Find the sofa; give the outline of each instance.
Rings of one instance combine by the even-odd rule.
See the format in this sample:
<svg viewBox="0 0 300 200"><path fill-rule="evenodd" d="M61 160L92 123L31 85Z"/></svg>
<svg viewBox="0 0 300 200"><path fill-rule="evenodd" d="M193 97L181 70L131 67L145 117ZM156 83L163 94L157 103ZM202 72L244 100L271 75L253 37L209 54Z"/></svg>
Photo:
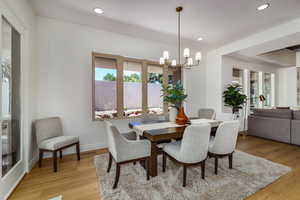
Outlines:
<svg viewBox="0 0 300 200"><path fill-rule="evenodd" d="M277 141L291 144L300 145L300 111L295 111L288 109L254 109L252 114L248 117L248 135L251 135L273 140Z"/></svg>
<svg viewBox="0 0 300 200"><path fill-rule="evenodd" d="M293 111L293 118L291 122L291 144L300 145L300 111Z"/></svg>

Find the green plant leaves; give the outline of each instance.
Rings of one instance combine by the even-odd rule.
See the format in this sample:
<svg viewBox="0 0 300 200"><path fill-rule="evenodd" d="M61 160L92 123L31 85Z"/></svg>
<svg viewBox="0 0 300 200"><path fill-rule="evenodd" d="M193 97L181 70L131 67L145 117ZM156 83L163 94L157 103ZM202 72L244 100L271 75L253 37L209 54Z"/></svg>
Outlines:
<svg viewBox="0 0 300 200"><path fill-rule="evenodd" d="M162 90L164 94L163 97L163 101L168 103L175 107L179 108L184 100L186 99L188 95L186 95L182 84L181 85L181 81L177 81L174 85L169 85L165 87L163 85L163 89Z"/></svg>
<svg viewBox="0 0 300 200"><path fill-rule="evenodd" d="M233 108L242 108L244 103L246 102L247 98L247 96L241 93L241 91L242 87L238 84L229 84L226 89L223 93L223 95L225 106L229 106Z"/></svg>

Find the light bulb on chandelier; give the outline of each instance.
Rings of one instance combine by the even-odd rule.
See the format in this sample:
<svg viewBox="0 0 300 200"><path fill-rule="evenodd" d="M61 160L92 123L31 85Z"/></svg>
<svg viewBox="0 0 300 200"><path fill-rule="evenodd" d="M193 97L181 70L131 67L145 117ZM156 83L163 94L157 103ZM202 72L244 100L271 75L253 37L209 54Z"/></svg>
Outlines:
<svg viewBox="0 0 300 200"><path fill-rule="evenodd" d="M178 58L177 56L178 61L178 63L176 59L170 59L170 56L168 51L163 51L163 55L160 59L160 62L158 62L162 65L166 65L174 67L180 67L189 69L190 68L195 66L199 66L200 63L202 59L202 53L200 52L196 52L195 57L196 64L194 64L193 59L191 56L190 58L191 52L189 48L184 48L183 52L183 56L185 59L184 63L181 63L181 28L180 13L182 12L183 8L184 7L178 7L177 6L176 11L178 14Z"/></svg>

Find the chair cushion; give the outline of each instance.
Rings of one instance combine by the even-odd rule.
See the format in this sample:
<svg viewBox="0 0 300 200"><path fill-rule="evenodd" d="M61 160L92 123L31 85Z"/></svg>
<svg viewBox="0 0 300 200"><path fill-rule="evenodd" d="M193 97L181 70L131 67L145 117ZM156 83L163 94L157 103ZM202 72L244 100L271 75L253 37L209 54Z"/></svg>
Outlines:
<svg viewBox="0 0 300 200"><path fill-rule="evenodd" d="M58 137L54 137L43 141L39 144L39 148L41 149L52 150L56 150L66 146L72 144L79 142L79 137L75 136L60 136Z"/></svg>
<svg viewBox="0 0 300 200"><path fill-rule="evenodd" d="M174 158L179 161L181 161L179 157L179 154L181 145L181 141L177 141L175 142L169 143L164 146L163 149L165 152Z"/></svg>
<svg viewBox="0 0 300 200"><path fill-rule="evenodd" d="M129 131L131 132L120 133L128 140L137 140L137 135L134 131Z"/></svg>

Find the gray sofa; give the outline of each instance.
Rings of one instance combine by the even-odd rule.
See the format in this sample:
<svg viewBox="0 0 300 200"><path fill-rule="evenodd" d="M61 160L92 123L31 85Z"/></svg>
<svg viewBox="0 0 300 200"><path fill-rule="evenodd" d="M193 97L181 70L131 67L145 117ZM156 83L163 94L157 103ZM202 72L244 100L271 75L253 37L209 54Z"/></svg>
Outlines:
<svg viewBox="0 0 300 200"><path fill-rule="evenodd" d="M300 145L300 111L294 111L293 114L293 118L291 122L291 144Z"/></svg>
<svg viewBox="0 0 300 200"><path fill-rule="evenodd" d="M286 143L297 144L295 145L300 145L300 111L293 111L289 109L254 109L253 114L249 116L248 121L248 134L251 135L265 138Z"/></svg>

